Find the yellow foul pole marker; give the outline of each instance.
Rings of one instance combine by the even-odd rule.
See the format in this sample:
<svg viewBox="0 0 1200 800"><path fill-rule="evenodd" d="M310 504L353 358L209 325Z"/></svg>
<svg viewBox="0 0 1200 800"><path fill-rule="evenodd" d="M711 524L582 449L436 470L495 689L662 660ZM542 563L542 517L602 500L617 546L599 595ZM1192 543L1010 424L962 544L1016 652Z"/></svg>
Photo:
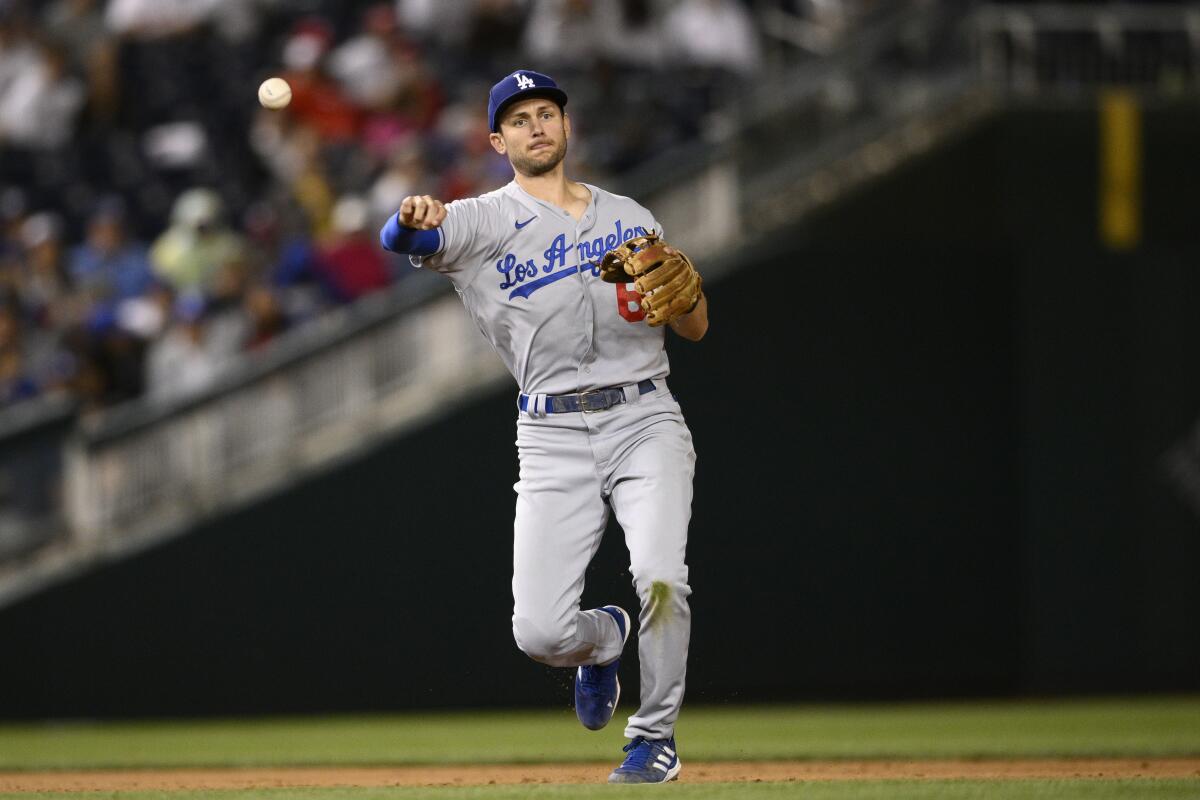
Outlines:
<svg viewBox="0 0 1200 800"><path fill-rule="evenodd" d="M1101 95L1099 114L1099 153L1100 157L1099 196L1099 230L1101 241L1112 250L1127 250L1136 247L1141 238L1142 196L1141 178L1142 166L1142 135L1141 112L1134 94L1127 90L1111 90Z"/></svg>

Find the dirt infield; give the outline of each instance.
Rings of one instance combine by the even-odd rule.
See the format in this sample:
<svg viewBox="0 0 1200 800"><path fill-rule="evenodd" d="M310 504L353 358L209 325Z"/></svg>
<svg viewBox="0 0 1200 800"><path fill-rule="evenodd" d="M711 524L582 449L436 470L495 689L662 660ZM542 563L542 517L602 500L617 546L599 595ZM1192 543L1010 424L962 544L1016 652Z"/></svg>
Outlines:
<svg viewBox="0 0 1200 800"><path fill-rule="evenodd" d="M73 791L194 790L318 787L449 786L542 783L603 783L611 764L538 764L534 765L497 765L343 768L296 767L285 768L145 770L0 773L0 792ZM1200 778L1200 758L1173 759L1117 759L874 761L787 761L711 763L687 762L679 780L684 782L825 781L908 779L1049 779Z"/></svg>

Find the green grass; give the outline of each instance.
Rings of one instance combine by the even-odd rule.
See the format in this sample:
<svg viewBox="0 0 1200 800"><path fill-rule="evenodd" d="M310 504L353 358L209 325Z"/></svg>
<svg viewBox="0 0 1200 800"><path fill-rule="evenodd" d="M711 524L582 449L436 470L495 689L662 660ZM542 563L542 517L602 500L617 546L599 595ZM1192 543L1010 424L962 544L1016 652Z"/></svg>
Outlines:
<svg viewBox="0 0 1200 800"><path fill-rule="evenodd" d="M0 725L0 769L13 770L208 766L469 764L615 760L623 742L619 723L597 734L582 730L570 710L512 712L412 714L386 716L118 723L83 722ZM1200 755L1200 696L1157 698L975 703L685 708L676 732L685 761L719 760L865 758L993 758L1053 756L1147 756Z"/></svg>
<svg viewBox="0 0 1200 800"><path fill-rule="evenodd" d="M1200 796L1200 780L1076 781L1031 780L1027 781L852 781L832 783L754 783L679 784L661 788L559 785L454 788L312 789L159 792L0 794L0 800L28 800L58 798L81 800L116 797L122 800L291 800L490 800L621 800L625 798L644 798L647 792L660 792L676 800L776 800L782 798L802 798L806 800L1118 800L1194 800Z"/></svg>

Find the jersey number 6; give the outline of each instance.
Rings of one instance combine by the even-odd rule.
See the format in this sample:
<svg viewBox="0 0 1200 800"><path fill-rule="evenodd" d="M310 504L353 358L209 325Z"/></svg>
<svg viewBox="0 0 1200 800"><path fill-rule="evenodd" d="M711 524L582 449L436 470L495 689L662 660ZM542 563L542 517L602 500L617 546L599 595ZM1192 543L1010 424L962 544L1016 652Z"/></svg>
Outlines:
<svg viewBox="0 0 1200 800"><path fill-rule="evenodd" d="M631 323L643 320L646 314L641 305L642 296L632 289L628 288L631 284L615 283L616 290L618 311L621 316Z"/></svg>

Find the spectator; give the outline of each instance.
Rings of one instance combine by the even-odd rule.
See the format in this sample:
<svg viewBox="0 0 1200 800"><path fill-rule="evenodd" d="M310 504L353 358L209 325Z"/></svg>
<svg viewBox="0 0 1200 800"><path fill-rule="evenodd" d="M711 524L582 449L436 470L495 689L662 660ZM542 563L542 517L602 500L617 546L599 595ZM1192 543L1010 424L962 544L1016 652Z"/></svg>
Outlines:
<svg viewBox="0 0 1200 800"><path fill-rule="evenodd" d="M325 305L323 293L314 281L313 265L315 248L303 223L303 213L295 204L281 200L276 202L257 204L248 209L246 216L246 228L251 239L259 268L257 272L271 288L289 325L317 316Z"/></svg>
<svg viewBox="0 0 1200 800"><path fill-rule="evenodd" d="M346 95L363 110L359 141L370 160L365 173L352 183L357 186L370 179L379 166L386 161L393 147L431 125L443 101L440 83L423 65L422 59L397 25L391 8L384 3L370 7L364 15L362 33L337 48L329 58L330 70L339 80Z"/></svg>
<svg viewBox="0 0 1200 800"><path fill-rule="evenodd" d="M654 14L652 0L595 0L601 3L602 20L599 24L602 28L603 55L608 60L616 64L643 69L655 69L663 66L662 31Z"/></svg>
<svg viewBox="0 0 1200 800"><path fill-rule="evenodd" d="M7 293L0 298L0 350L15 349L20 349L22 343L23 331L20 308L15 295Z"/></svg>
<svg viewBox="0 0 1200 800"><path fill-rule="evenodd" d="M139 242L129 240L126 235L124 205L117 197L101 202L89 221L85 241L73 250L70 262L70 274L75 286L93 298L124 300L142 295L154 280L146 247Z"/></svg>
<svg viewBox="0 0 1200 800"><path fill-rule="evenodd" d="M392 280L373 228L369 226L368 204L361 197L347 196L340 199L334 208L332 225L334 232L333 240L319 250L316 258L318 279L336 302L348 302L388 285Z"/></svg>
<svg viewBox="0 0 1200 800"><path fill-rule="evenodd" d="M317 18L299 22L283 48L283 61L286 68L284 76L292 88L293 98L287 110L300 123L312 129L326 142L345 142L357 136L359 124L359 109L342 93L342 88L325 74L323 64L333 35L328 26Z"/></svg>
<svg viewBox="0 0 1200 800"><path fill-rule="evenodd" d="M40 327L48 329L60 329L76 321L79 316L67 276L61 241L62 219L52 212L39 212L28 217L21 226L20 234L25 256L25 269L21 285L21 296L27 312Z"/></svg>
<svg viewBox="0 0 1200 800"><path fill-rule="evenodd" d="M724 69L744 77L752 76L761 66L761 44L751 16L744 6L735 0L683 0L665 16L662 28L671 38L672 43L685 61L696 66Z"/></svg>
<svg viewBox="0 0 1200 800"><path fill-rule="evenodd" d="M165 336L153 345L147 357L146 374L147 389L152 397L171 398L192 394L209 386L215 378L225 354L210 350L206 337L207 329L204 313L207 306L202 295L193 291L180 294L173 308L174 322Z"/></svg>
<svg viewBox="0 0 1200 800"><path fill-rule="evenodd" d="M336 199L335 190L329 180L319 141L312 129L302 128L295 133L289 141L295 160L296 169L289 186L296 204L305 213L314 236L322 236L326 233L331 211Z"/></svg>
<svg viewBox="0 0 1200 800"><path fill-rule="evenodd" d="M615 27L619 20L616 5L605 0L536 0L524 31L523 48L537 63L546 63L550 69L569 68L583 68L594 62L600 53L611 27Z"/></svg>
<svg viewBox="0 0 1200 800"><path fill-rule="evenodd" d="M108 41L107 31L99 0L56 0L47 6L44 16L46 29L58 44L77 59L77 66L85 67L93 48Z"/></svg>
<svg viewBox="0 0 1200 800"><path fill-rule="evenodd" d="M15 347L0 348L0 407L38 396L38 387L28 373L21 350Z"/></svg>
<svg viewBox="0 0 1200 800"><path fill-rule="evenodd" d="M25 74L37 68L40 60L38 50L32 38L21 24L18 16L14 14L2 14L0 18L0 96L7 93L11 84Z"/></svg>
<svg viewBox="0 0 1200 800"><path fill-rule="evenodd" d="M105 24L100 0L57 0L48 6L44 15L45 25L49 37L70 58L72 72L83 76L86 82L87 112L93 120L108 123L115 115L119 90L117 67L117 47Z"/></svg>
<svg viewBox="0 0 1200 800"><path fill-rule="evenodd" d="M146 353L146 342L119 324L118 310L113 304L103 303L94 307L86 323L88 369L94 384L92 388L97 405L111 405L129 400L142 394L144 387L144 364Z"/></svg>
<svg viewBox="0 0 1200 800"><path fill-rule="evenodd" d="M418 193L417 189L425 183L425 169L422 155L414 137L395 147L384 171L375 181L369 191L369 214L372 220L383 221L397 210L404 197Z"/></svg>
<svg viewBox="0 0 1200 800"><path fill-rule="evenodd" d="M57 150L67 143L74 131L75 122L86 98L84 83L68 73L64 54L56 48L42 47L23 68L0 88L0 139L17 146L41 150Z"/></svg>
<svg viewBox="0 0 1200 800"><path fill-rule="evenodd" d="M471 26L475 0L396 0L396 14L399 24L419 40L453 50L459 49Z"/></svg>
<svg viewBox="0 0 1200 800"><path fill-rule="evenodd" d="M212 189L194 188L186 191L177 198L172 210L171 225L154 243L151 250L151 261L156 274L179 292L201 292L211 289L222 268L239 257L243 248L242 238L223 221L223 202Z"/></svg>
<svg viewBox="0 0 1200 800"><path fill-rule="evenodd" d="M106 12L106 23L114 33L145 39L155 39L164 38L191 31L207 20L222 0L109 0Z"/></svg>
<svg viewBox="0 0 1200 800"><path fill-rule="evenodd" d="M487 74L511 68L511 58L517 44L521 42L527 19L525 3L518 0L476 0L463 50L471 60L470 66L476 71Z"/></svg>
<svg viewBox="0 0 1200 800"><path fill-rule="evenodd" d="M288 328L289 323L279 299L267 286L259 284L250 288L246 294L244 304L247 319L246 332L242 347L247 350L260 350Z"/></svg>
<svg viewBox="0 0 1200 800"><path fill-rule="evenodd" d="M20 313L15 302L11 299L5 302L0 302L0 405L5 405L35 396L38 392L38 386L27 370L22 342L22 333Z"/></svg>
<svg viewBox="0 0 1200 800"><path fill-rule="evenodd" d="M398 51L405 46L399 35L392 10L385 3L370 7L363 16L362 31L332 51L329 57L329 71L339 82L344 95L363 108L384 108L394 101L406 79L402 63L397 57Z"/></svg>
<svg viewBox="0 0 1200 800"><path fill-rule="evenodd" d="M141 295L125 299L117 304L117 322L121 328L148 343L158 338L164 333L172 319L175 298L173 290L165 283L153 279Z"/></svg>

